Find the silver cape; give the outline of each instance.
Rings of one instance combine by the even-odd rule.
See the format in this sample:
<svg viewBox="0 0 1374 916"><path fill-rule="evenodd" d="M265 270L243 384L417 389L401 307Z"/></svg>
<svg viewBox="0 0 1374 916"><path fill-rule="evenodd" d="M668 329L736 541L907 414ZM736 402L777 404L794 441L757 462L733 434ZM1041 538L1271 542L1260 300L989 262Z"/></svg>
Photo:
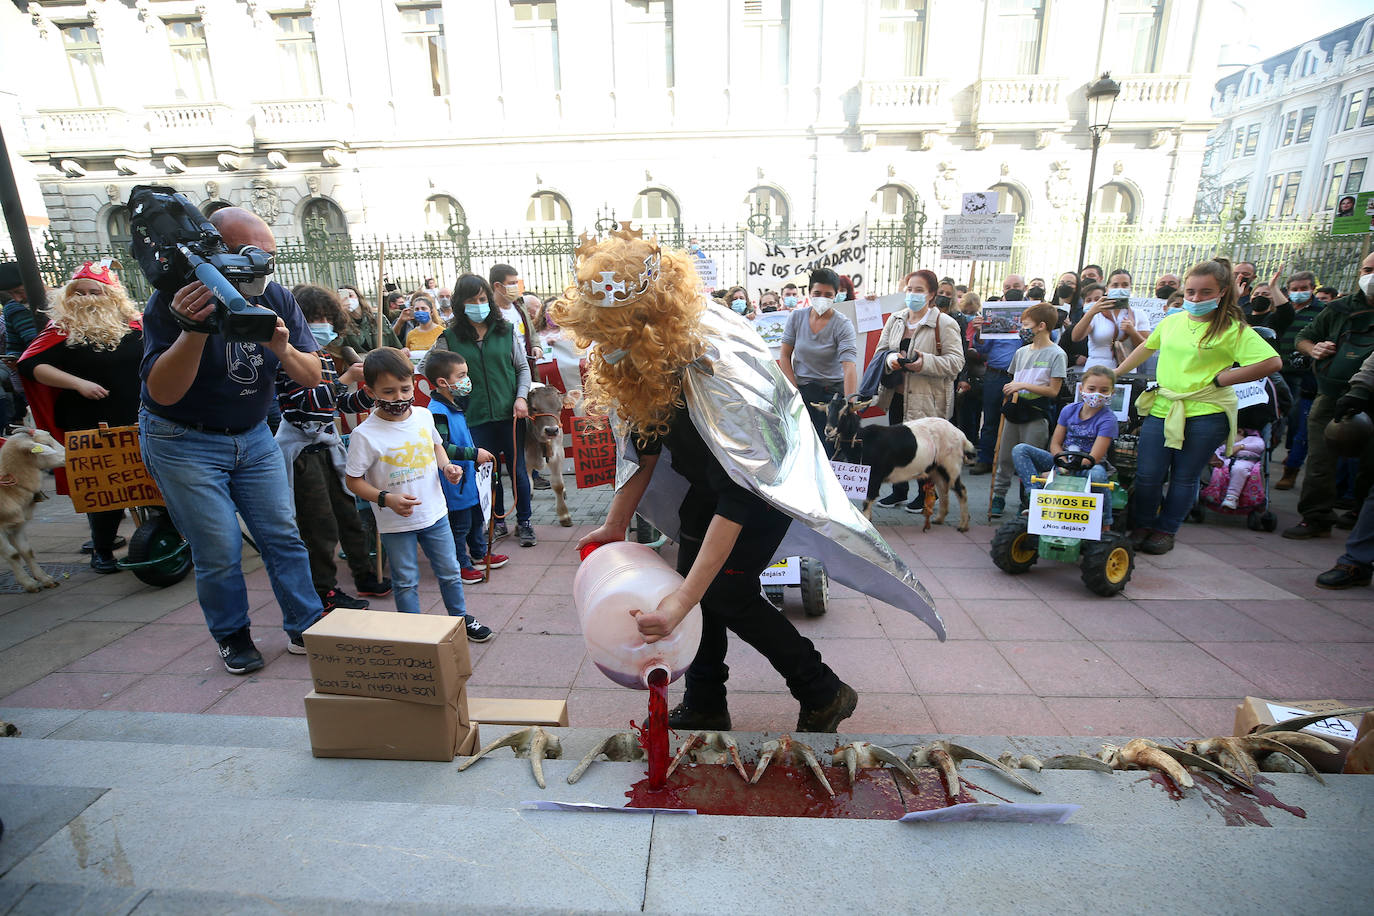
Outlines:
<svg viewBox="0 0 1374 916"><path fill-rule="evenodd" d="M928 591L845 494L827 459L799 393L782 373L770 351L753 326L732 311L709 300L701 321L708 345L707 353L688 367L683 391L690 415L705 442L733 480L794 519L773 560L796 556L820 559L832 579L923 619L943 642L947 634ZM679 509L689 485L672 467L666 448L637 511L672 540L679 540ZM628 435L617 435L617 490L638 470L638 457Z"/></svg>

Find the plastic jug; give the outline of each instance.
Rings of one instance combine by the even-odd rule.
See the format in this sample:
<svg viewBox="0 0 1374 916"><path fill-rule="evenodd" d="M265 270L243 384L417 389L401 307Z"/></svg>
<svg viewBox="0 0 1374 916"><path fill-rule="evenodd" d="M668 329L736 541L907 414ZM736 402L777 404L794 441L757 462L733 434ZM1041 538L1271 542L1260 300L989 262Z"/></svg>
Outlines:
<svg viewBox="0 0 1374 916"><path fill-rule="evenodd" d="M694 606L670 636L650 644L644 643L631 610L653 612L664 598L680 587L684 579L649 546L630 542L614 542L583 547L582 562L573 580L573 596L589 655L601 671L614 682L630 688L647 689L650 676L657 669L665 672L670 683L682 675L695 657L701 638L702 622L700 606Z"/></svg>

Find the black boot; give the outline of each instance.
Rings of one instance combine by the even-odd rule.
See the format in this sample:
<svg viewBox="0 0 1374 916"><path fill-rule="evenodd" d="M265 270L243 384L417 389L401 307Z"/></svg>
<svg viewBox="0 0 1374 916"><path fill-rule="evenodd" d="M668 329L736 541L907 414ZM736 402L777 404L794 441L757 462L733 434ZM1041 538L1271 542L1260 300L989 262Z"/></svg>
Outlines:
<svg viewBox="0 0 1374 916"><path fill-rule="evenodd" d="M701 710L690 707L684 700L669 711L668 723L671 728L688 731L727 731L731 729L731 719L727 708L723 706L718 710Z"/></svg>
<svg viewBox="0 0 1374 916"><path fill-rule="evenodd" d="M803 707L799 714L796 731L810 733L836 733L840 722L852 715L857 705L858 695L849 685L841 683L838 691L829 703L822 707L810 709Z"/></svg>
<svg viewBox="0 0 1374 916"><path fill-rule="evenodd" d="M99 574L111 574L121 571L112 552L94 549L91 554L90 567Z"/></svg>

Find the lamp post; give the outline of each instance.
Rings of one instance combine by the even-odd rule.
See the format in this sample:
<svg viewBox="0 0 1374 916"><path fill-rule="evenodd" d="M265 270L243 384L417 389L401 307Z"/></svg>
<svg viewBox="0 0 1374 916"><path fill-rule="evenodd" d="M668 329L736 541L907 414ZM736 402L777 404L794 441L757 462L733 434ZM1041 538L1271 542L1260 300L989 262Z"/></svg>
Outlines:
<svg viewBox="0 0 1374 916"><path fill-rule="evenodd" d="M1109 73L1104 72L1099 79L1087 86L1086 95L1088 106L1088 122L1092 143L1089 176L1077 269L1080 276L1084 266L1090 219L1094 195L1095 166L1102 137L1108 128L1115 100L1121 91L1120 84L1112 80Z"/></svg>

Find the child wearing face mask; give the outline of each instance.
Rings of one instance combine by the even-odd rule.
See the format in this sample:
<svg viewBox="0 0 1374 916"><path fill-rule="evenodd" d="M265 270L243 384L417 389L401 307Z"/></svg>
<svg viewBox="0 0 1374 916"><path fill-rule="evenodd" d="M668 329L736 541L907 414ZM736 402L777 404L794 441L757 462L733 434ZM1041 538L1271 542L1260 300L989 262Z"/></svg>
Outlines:
<svg viewBox="0 0 1374 916"><path fill-rule="evenodd" d="M294 497L297 524L308 552L312 581L326 612L339 608L367 609L370 602L342 591L338 586L335 556L341 544L359 596L383 596L391 592L390 580L378 578L370 560L370 548L354 498L345 489L343 477L346 453L335 424L336 415L367 412L374 404L363 391L348 388L362 381L362 365L356 363L340 376L323 348L332 342L346 322L339 299L328 289L305 283L292 291L321 350L322 382L313 388L304 388L279 367L276 378L276 392L282 420L276 432Z"/></svg>
<svg viewBox="0 0 1374 916"><path fill-rule="evenodd" d="M1005 496L1015 472L1011 453L1018 444L1027 443L1042 449L1049 438L1049 415L1046 409L1060 393L1067 369L1065 352L1053 343L1051 330L1058 322L1058 312L1052 304L1037 302L1022 313L1020 335L1024 345L1014 354L1008 370L1013 379L1003 386L1002 422L989 513L990 518L1000 517L1005 509Z"/></svg>
<svg viewBox="0 0 1374 916"><path fill-rule="evenodd" d="M1067 406L1060 412L1048 450L1026 443L1017 444L1012 450L1013 463L1023 485L1027 490L1040 488L1032 479L1044 474L1054 467L1053 456L1066 451L1089 453L1093 458L1080 462L1092 482L1106 483L1110 472L1106 456L1118 432L1118 421L1109 405L1115 388L1115 373L1109 368L1098 365L1087 368L1081 380L1079 400ZM1103 529L1110 527L1112 520L1111 493L1104 489L1093 489L1101 497Z"/></svg>

